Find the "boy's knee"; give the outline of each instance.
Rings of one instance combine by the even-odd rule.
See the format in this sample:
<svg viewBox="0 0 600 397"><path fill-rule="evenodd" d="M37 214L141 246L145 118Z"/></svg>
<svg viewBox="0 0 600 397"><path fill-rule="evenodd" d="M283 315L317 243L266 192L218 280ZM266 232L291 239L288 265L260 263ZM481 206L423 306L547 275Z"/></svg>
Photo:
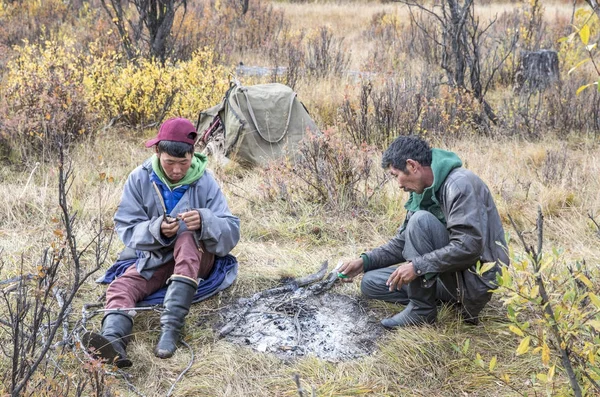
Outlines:
<svg viewBox="0 0 600 397"><path fill-rule="evenodd" d="M187 230L179 234L175 243L175 250L177 251L184 247L194 247L195 250L196 248L196 240L194 234L195 232Z"/></svg>

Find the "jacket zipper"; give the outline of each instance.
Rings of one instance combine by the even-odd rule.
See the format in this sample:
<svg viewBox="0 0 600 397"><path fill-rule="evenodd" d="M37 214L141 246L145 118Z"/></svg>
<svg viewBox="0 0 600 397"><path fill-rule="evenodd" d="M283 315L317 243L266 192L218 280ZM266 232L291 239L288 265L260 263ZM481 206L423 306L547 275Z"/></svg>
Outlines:
<svg viewBox="0 0 600 397"><path fill-rule="evenodd" d="M458 272L455 272L456 280L457 281L456 286L457 302L462 304L462 300L461 287L459 280Z"/></svg>

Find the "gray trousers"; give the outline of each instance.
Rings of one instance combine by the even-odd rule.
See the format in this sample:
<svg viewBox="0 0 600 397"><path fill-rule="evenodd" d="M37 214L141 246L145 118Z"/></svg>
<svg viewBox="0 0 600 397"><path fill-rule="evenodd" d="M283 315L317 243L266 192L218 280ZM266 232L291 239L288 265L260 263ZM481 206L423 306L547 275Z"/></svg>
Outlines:
<svg viewBox="0 0 600 397"><path fill-rule="evenodd" d="M392 266L366 272L363 276L361 284L361 291L368 298L400 303L406 305L411 301L418 307L435 306L436 302L457 302L457 278L455 273L439 273L435 279L425 283L423 277L418 277L408 285L403 285L399 290L390 292L386 282L397 266ZM426 211L417 211L409 219L405 232L405 245L402 255L408 262L414 258L443 247L449 243L449 234L444 225L433 215Z"/></svg>

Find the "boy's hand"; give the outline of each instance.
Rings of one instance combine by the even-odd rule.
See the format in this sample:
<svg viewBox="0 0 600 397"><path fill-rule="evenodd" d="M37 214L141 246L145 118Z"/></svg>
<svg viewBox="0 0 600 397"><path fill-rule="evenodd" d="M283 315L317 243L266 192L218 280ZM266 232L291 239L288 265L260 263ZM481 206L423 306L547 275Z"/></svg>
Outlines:
<svg viewBox="0 0 600 397"><path fill-rule="evenodd" d="M164 218L161 224L160 228L161 232L165 237L170 238L176 235L179 228L179 221L176 219L168 217L169 218ZM170 219L174 219L171 222Z"/></svg>
<svg viewBox="0 0 600 397"><path fill-rule="evenodd" d="M178 216L186 225L187 229L193 231L201 229L201 218L199 212L196 210L192 210L178 214Z"/></svg>

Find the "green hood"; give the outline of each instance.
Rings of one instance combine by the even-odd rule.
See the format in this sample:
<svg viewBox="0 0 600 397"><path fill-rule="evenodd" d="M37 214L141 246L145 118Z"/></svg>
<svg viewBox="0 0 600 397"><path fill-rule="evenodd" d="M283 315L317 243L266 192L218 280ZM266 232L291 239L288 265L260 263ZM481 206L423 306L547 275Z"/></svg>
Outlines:
<svg viewBox="0 0 600 397"><path fill-rule="evenodd" d="M405 208L409 211L415 212L419 210L425 210L431 213L443 223L445 224L445 218L438 201L436 197L436 193L450 172L454 169L462 166L462 162L458 156L452 152L434 148L432 151L432 162L431 167L433 172L434 180L432 185L424 190L422 194L411 193L409 200L405 203Z"/></svg>
<svg viewBox="0 0 600 397"><path fill-rule="evenodd" d="M171 189L184 185L188 185L198 180L204 173L208 161L205 155L199 153L195 153L192 159L192 163L185 176L179 181L175 183L171 183L166 176L161 166L157 155L155 153L152 158L152 167L155 174Z"/></svg>

